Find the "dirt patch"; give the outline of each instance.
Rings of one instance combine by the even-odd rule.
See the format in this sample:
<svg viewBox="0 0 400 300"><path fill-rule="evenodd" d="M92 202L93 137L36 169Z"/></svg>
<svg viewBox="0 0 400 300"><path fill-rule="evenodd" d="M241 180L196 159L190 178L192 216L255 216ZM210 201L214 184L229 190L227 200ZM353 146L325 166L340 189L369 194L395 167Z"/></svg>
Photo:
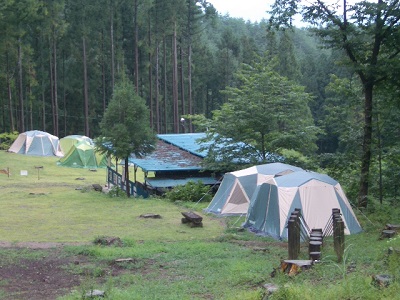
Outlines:
<svg viewBox="0 0 400 300"><path fill-rule="evenodd" d="M73 245L75 246L88 244L86 243L66 243L46 242L22 242L14 243L2 241L0 241L0 248L19 248L40 249L48 249L62 247L68 245Z"/></svg>
<svg viewBox="0 0 400 300"><path fill-rule="evenodd" d="M71 292L75 287L80 285L81 280L79 276L68 271L66 267L75 261L77 257L60 257L59 249L53 249L45 252L44 257L37 259L20 259L16 262L11 263L6 260L0 260L0 289L1 299L19 300L20 299L40 300L55 299L59 296L65 295ZM15 251L21 251L21 248L11 248Z"/></svg>
<svg viewBox="0 0 400 300"><path fill-rule="evenodd" d="M94 262L88 257L84 255L74 255L66 256L62 249L65 244L55 243L21 243L13 244L5 242L0 242L0 246L5 250L10 250L14 253L11 256L8 252L0 253L0 299L5 300L53 300L58 297L70 294L74 290L81 291L80 286L88 280L95 281L101 286L109 276L119 276L125 273L135 273L139 272L144 275L150 272L154 266L155 261L150 259L146 260L130 259L110 262L108 261L98 261ZM159 266L161 274L164 266ZM20 259L17 257L26 257Z"/></svg>

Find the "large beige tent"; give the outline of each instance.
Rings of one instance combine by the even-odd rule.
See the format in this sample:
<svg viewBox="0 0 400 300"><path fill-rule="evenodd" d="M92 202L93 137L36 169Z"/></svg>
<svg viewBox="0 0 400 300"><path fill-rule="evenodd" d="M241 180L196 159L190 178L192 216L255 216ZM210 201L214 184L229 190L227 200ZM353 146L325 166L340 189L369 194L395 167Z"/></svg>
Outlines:
<svg viewBox="0 0 400 300"><path fill-rule="evenodd" d="M46 132L41 131L37 130L32 130L20 134L11 146L8 151L11 152L28 155L43 156L63 156L59 143L59 138Z"/></svg>
<svg viewBox="0 0 400 300"><path fill-rule="evenodd" d="M237 215L246 214L249 206L250 200L256 187L262 183L267 181L272 178L292 173L303 169L283 163L270 163L268 164L260 165L233 172L226 173L217 192L209 205L204 211L222 215Z"/></svg>
<svg viewBox="0 0 400 300"><path fill-rule="evenodd" d="M287 239L287 222L291 214L296 208L300 209L304 220L309 229L319 228L324 229L330 220L333 208L340 209L345 226L345 234L351 234L361 232L361 227L341 186L338 182L327 175L313 172L301 171L283 176L273 178L258 186L252 197L244 226L249 228L261 234L267 235L279 239Z"/></svg>

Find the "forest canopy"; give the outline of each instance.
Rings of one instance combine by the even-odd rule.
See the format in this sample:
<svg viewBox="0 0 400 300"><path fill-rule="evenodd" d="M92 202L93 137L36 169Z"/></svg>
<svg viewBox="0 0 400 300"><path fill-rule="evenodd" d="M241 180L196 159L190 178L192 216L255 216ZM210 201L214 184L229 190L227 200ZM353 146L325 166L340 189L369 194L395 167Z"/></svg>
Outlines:
<svg viewBox="0 0 400 300"><path fill-rule="evenodd" d="M290 113L282 110L282 116L293 123L289 136L278 130L267 131L268 138L264 146L258 141L251 144L266 152L279 150L294 163L305 164L311 169L321 169L343 182L350 199L357 199L363 205L364 196L369 195L371 200L393 201L397 199L400 154L397 150L399 138L398 121L398 62L400 9L397 1L360 2L347 5L345 10L338 10L322 1L311 1L308 6L301 6L298 1L277 0L271 11L272 18L255 23L219 14L211 4L204 0L86 0L7 0L0 3L0 120L2 132L21 132L33 129L44 130L61 137L71 134L82 134L95 138L101 134L100 123L112 98L115 85L125 74L132 84L135 93L145 101L149 111L148 124L155 133L174 133L193 132L202 129L189 121L182 126L180 119L187 115L201 115L210 120L229 116L225 112L230 109L241 111L254 100L257 89L246 86L244 77L254 80L262 80L249 70L260 57L280 82L296 88L288 97L293 105L307 97L302 117ZM299 12L311 27L293 28L292 19ZM300 143L299 131L312 128L308 143ZM273 120L277 115L267 113L265 117ZM296 97L296 92L307 96ZM242 120L243 116L231 115Z"/></svg>

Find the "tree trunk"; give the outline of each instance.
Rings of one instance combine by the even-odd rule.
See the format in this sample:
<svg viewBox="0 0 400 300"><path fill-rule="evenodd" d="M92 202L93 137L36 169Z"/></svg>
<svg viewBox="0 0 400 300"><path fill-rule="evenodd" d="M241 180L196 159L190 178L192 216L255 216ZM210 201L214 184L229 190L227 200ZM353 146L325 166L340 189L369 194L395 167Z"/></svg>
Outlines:
<svg viewBox="0 0 400 300"><path fill-rule="evenodd" d="M8 50L7 48L6 55L6 62L7 60L6 67L6 74L7 90L8 102L9 106L10 132L14 132L15 130L14 118L13 113L12 93L11 84L11 80L9 74L10 70L9 69L9 65Z"/></svg>
<svg viewBox="0 0 400 300"><path fill-rule="evenodd" d="M139 38L138 30L139 32L137 19L138 17L138 0L134 0L134 32L135 38L134 36L135 43L134 47L135 55L135 68L134 66L135 73L134 71L135 79L135 83L136 93L139 94L139 52L138 48Z"/></svg>
<svg viewBox="0 0 400 300"><path fill-rule="evenodd" d="M382 144L380 119L378 114L376 123L377 133L377 143L378 157L379 177L379 199L381 206L383 203L383 184L382 165Z"/></svg>
<svg viewBox="0 0 400 300"><path fill-rule="evenodd" d="M55 117L55 109L54 90L54 78L53 67L52 50L50 38L49 37L48 43L49 41L49 63L50 81L50 87L51 97L50 95L51 100L52 118L53 129L54 131Z"/></svg>
<svg viewBox="0 0 400 300"><path fill-rule="evenodd" d="M32 89L30 79L28 84L27 91L27 97L26 95L29 105L29 118L30 130L32 130L34 129L33 122L33 111L32 94ZM29 73L31 73L31 70L29 70Z"/></svg>
<svg viewBox="0 0 400 300"><path fill-rule="evenodd" d="M149 96L150 116L150 127L154 129L154 111L153 94L152 79L153 81L152 74L152 62L151 45L151 19L150 14L149 12L148 23L148 37L149 57L148 55L149 63L149 79L148 77L149 83Z"/></svg>
<svg viewBox="0 0 400 300"><path fill-rule="evenodd" d="M168 129L168 124L167 105L167 64L166 43L166 39L165 35L163 40L164 62L164 108L163 106L164 112L164 133L167 133Z"/></svg>
<svg viewBox="0 0 400 300"><path fill-rule="evenodd" d="M62 54L63 60L62 73L63 91L63 100L64 118L64 136L67 136L67 114L66 97L66 93L65 76L65 54L63 50L63 56Z"/></svg>
<svg viewBox="0 0 400 300"><path fill-rule="evenodd" d="M373 89L373 83L365 83L364 86L365 99L364 100L364 124L363 145L362 152L361 169L359 189L358 200L358 207L367 207L367 199L369 187L369 174L371 155L372 131L372 111Z"/></svg>
<svg viewBox="0 0 400 300"><path fill-rule="evenodd" d="M106 87L105 68L105 63L106 65L105 59L104 40L104 31L102 31L102 68L101 66L102 72L102 93L103 113L104 114L107 105L106 104Z"/></svg>
<svg viewBox="0 0 400 300"><path fill-rule="evenodd" d="M110 32L111 52L111 86L113 90L115 83L115 59L114 40L114 28L113 24L114 20L113 15L114 17L114 9L113 0L111 1L110 10Z"/></svg>
<svg viewBox="0 0 400 300"><path fill-rule="evenodd" d="M86 45L86 40L84 36L82 37L83 49L83 71L84 91L84 123L85 121L84 127L84 131L85 135L89 137L89 105L88 88L87 67Z"/></svg>
<svg viewBox="0 0 400 300"><path fill-rule="evenodd" d="M55 29L53 25L52 31L53 30L52 34L53 34L52 42L53 54L53 76L54 90L53 88L54 94L54 98L53 96L54 102L54 118L53 131L55 136L59 136L59 126L58 105L58 95L57 88L58 90L57 83L57 53L56 44Z"/></svg>
<svg viewBox="0 0 400 300"><path fill-rule="evenodd" d="M22 77L23 79L22 72L22 46L22 42L20 38L19 37L18 44L18 65L19 85L19 113L20 111L19 118L19 132L25 132L24 113L24 107L23 90L23 86Z"/></svg>
<svg viewBox="0 0 400 300"><path fill-rule="evenodd" d="M192 99L192 71L191 67L192 63L192 52L191 37L189 41L188 52L188 112L191 116L193 114ZM193 132L192 120L189 120L188 129L190 133Z"/></svg>
<svg viewBox="0 0 400 300"><path fill-rule="evenodd" d="M186 114L185 103L185 93L184 78L183 51L182 47L180 47L180 54L179 52L180 60L180 64L179 62L180 68L180 78L181 94L180 92L181 100L181 111L180 115L184 115ZM181 124L182 128L181 129L184 134L185 132L185 122L180 122L180 118L178 114L178 123L182 123Z"/></svg>
<svg viewBox="0 0 400 300"><path fill-rule="evenodd" d="M42 82L42 130L45 131L46 131L46 111L45 106L46 108L45 98L45 94L44 79Z"/></svg>
<svg viewBox="0 0 400 300"><path fill-rule="evenodd" d="M159 43L157 40L156 53L156 80L155 93L156 91L155 100L156 120L156 131L157 133L161 133L160 130L161 130L160 125L161 119L160 121L160 116L159 97L159 87L160 89L159 80L160 82L159 73Z"/></svg>
<svg viewBox="0 0 400 300"><path fill-rule="evenodd" d="M125 178L126 192L128 199L130 196L130 190L129 167L128 157L126 157L125 160Z"/></svg>
<svg viewBox="0 0 400 300"><path fill-rule="evenodd" d="M174 28L172 44L172 55L173 77L172 85L173 95L173 119L174 131L175 133L179 133L179 124L178 97L178 76L177 55L177 38L176 25L176 21L174 24Z"/></svg>

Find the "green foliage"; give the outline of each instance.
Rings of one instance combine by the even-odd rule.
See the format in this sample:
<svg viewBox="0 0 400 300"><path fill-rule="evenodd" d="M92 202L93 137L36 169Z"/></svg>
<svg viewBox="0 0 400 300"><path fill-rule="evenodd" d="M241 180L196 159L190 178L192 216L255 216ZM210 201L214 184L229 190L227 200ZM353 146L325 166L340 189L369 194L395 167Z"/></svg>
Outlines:
<svg viewBox="0 0 400 300"><path fill-rule="evenodd" d="M236 164L251 164L271 162L275 160L278 149L293 149L305 155L313 155L317 148L315 143L317 134L319 130L314 126L310 110L308 105L312 97L304 91L304 87L298 85L281 76L274 70L276 62L271 62L265 57L260 57L250 65L243 64L240 69L235 75L235 87L227 86L223 93L227 96L227 100L220 109L213 112L213 118L209 120L199 116L193 118L194 123L202 128L207 127L208 155L205 160L206 167L210 169L225 170L231 168Z"/></svg>
<svg viewBox="0 0 400 300"><path fill-rule="evenodd" d="M184 185L180 185L173 188L165 193L165 198L173 202L179 201L190 202L197 202L201 200L203 202L211 202L212 196L210 193L210 187L205 185L200 180L196 182L190 181Z"/></svg>
<svg viewBox="0 0 400 300"><path fill-rule="evenodd" d="M15 140L18 137L19 133L15 131L16 132L7 133L9 132L0 133L0 150L8 150L11 145Z"/></svg>
<svg viewBox="0 0 400 300"><path fill-rule="evenodd" d="M311 158L306 156L299 152L292 149L281 149L277 151L277 154L283 155L281 156L285 158L285 163L297 166L302 168L305 169L313 170L315 166L315 162L312 161Z"/></svg>
<svg viewBox="0 0 400 300"><path fill-rule="evenodd" d="M344 11L338 10L338 6L327 1L310 2L304 5L298 5L297 1L283 0L276 0L272 7L270 23L279 27L291 27L294 15L298 13L302 15L303 20L313 26L313 31L321 40L324 45L333 50L337 50L344 54L339 57L338 62L346 66L347 70L358 77L361 88L363 99L357 99L361 110L353 111L346 106L338 105L339 111L343 111L347 116L353 115L358 117L348 119L351 123L351 127L356 124L354 132L348 129L345 133L351 133L353 137L360 133L355 144L348 140L347 145L351 146L351 150L355 149L354 145L360 147L358 157L360 161L360 179L358 195L358 206L367 207L372 171L371 164L373 160L372 151L374 147L373 133L375 129L378 133L377 142L379 156L382 152L381 127L379 116L376 116L377 121L374 125L374 117L379 110L374 108L388 105L380 103L379 90L392 85L394 81L398 82L399 54L398 48L399 42L397 37L400 32L398 15L400 11L396 0L390 0L377 3L370 1L363 1L353 5L349 5ZM379 198L382 203L382 184L380 183L378 189ZM398 89L398 83L394 89ZM342 117L336 120L342 121ZM362 132L358 131L362 126Z"/></svg>
<svg viewBox="0 0 400 300"><path fill-rule="evenodd" d="M128 79L124 78L114 87L113 97L108 106L100 125L101 129L102 137L97 141L101 152L109 153L122 158L127 158L132 154L141 157L154 151L156 140L155 134L148 125L149 111L144 100L135 93L132 83Z"/></svg>
<svg viewBox="0 0 400 300"><path fill-rule="evenodd" d="M121 198L127 198L127 196L125 192L118 186L113 186L108 192L108 196L112 198L116 198L114 197Z"/></svg>

